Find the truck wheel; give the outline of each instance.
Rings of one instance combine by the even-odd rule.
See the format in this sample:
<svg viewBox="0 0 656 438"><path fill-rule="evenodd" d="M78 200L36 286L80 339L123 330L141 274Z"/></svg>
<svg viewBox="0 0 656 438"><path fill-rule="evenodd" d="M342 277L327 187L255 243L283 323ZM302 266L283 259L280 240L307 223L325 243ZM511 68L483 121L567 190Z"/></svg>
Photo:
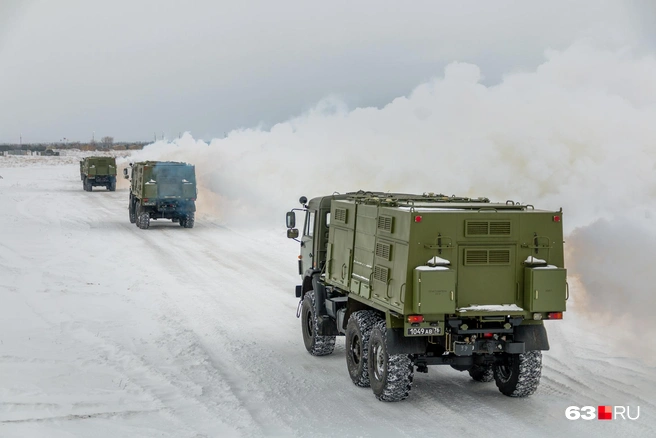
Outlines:
<svg viewBox="0 0 656 438"><path fill-rule="evenodd" d="M491 382L494 378L494 374L492 365L473 365L468 371L473 380L480 382Z"/></svg>
<svg viewBox="0 0 656 438"><path fill-rule="evenodd" d="M308 352L315 356L322 356L331 354L334 349L336 336L321 336L317 335L318 331L318 319L315 313L315 295L314 291L310 291L305 294L302 306L302 312L301 317L303 341Z"/></svg>
<svg viewBox="0 0 656 438"><path fill-rule="evenodd" d="M367 361L369 340L372 328L380 319L375 312L368 310L360 310L352 313L349 318L346 330L345 340L346 358L347 368L354 385L361 387L370 387L370 382Z"/></svg>
<svg viewBox="0 0 656 438"><path fill-rule="evenodd" d="M116 181L114 180L112 180L108 186L108 190L111 191L115 191L116 189Z"/></svg>
<svg viewBox="0 0 656 438"><path fill-rule="evenodd" d="M85 177L83 181L83 189L86 191L91 191L91 186L88 180L89 179Z"/></svg>
<svg viewBox="0 0 656 438"><path fill-rule="evenodd" d="M404 400L409 394L412 385L414 372L413 363L409 355L405 354L401 354L389 355L386 342L386 326L385 321L380 321L374 325L369 339L368 354L368 370L371 387L377 399L383 401L394 402Z"/></svg>
<svg viewBox="0 0 656 438"><path fill-rule="evenodd" d="M187 228L193 228L195 220L195 216L194 213L187 213L180 222L182 227Z"/></svg>
<svg viewBox="0 0 656 438"><path fill-rule="evenodd" d="M497 363L494 367L494 378L499 389L504 395L512 397L526 397L532 395L537 389L541 375L542 359L542 352L537 350L519 354L512 354L506 355L503 362Z"/></svg>
<svg viewBox="0 0 656 438"><path fill-rule="evenodd" d="M141 212L137 220L137 226L141 229L148 229L150 220L149 213L145 212Z"/></svg>

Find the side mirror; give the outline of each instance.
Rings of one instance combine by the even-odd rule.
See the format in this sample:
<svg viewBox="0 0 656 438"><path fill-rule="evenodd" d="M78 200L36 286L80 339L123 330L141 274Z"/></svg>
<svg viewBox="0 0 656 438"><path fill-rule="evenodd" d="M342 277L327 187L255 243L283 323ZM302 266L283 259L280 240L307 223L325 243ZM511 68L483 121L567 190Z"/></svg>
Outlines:
<svg viewBox="0 0 656 438"><path fill-rule="evenodd" d="M126 168L123 169L124 178L127 179L129 178L128 169Z"/></svg>
<svg viewBox="0 0 656 438"><path fill-rule="evenodd" d="M295 213L292 211L290 211L286 213L286 225L288 229L291 229L295 227Z"/></svg>
<svg viewBox="0 0 656 438"><path fill-rule="evenodd" d="M295 239L298 238L299 234L299 233L298 229L292 228L294 229L288 229L287 232L287 237L291 239Z"/></svg>

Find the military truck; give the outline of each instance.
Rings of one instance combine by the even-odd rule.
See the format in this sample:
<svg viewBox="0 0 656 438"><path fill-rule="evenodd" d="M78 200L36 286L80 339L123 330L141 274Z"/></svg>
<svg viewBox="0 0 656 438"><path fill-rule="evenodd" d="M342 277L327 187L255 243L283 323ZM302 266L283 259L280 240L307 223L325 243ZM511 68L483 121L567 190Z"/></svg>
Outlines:
<svg viewBox="0 0 656 438"><path fill-rule="evenodd" d="M87 157L80 161L80 176L83 183L83 189L90 192L94 186L103 186L111 191L115 191L116 187L116 163L114 157L98 156Z"/></svg>
<svg viewBox="0 0 656 438"><path fill-rule="evenodd" d="M546 211L513 202L493 203L487 198L468 198L429 193L418 195L360 191L313 198L300 197L302 209L292 209L286 216L287 236L300 242L299 271L302 281L296 288L303 341L308 352L316 357L333 353L336 336L344 336L347 368L354 385L371 388L376 397L383 401L401 401L409 395L415 372L427 372L428 365L449 365L458 371L467 371L476 382L495 382L500 392L510 397L527 397L536 391L541 375L542 351L550 349L543 321L562 319L568 295L563 253L562 211ZM296 228L296 211L305 212L302 236Z"/></svg>
<svg viewBox="0 0 656 438"><path fill-rule="evenodd" d="M131 178L129 201L129 218L131 223L135 223L140 229L149 229L151 219L156 220L162 218L178 222L182 227L190 228L194 226L195 218L197 190L194 166L186 163L162 161L146 161L137 163L130 163L130 169L124 168L124 175L126 179Z"/></svg>

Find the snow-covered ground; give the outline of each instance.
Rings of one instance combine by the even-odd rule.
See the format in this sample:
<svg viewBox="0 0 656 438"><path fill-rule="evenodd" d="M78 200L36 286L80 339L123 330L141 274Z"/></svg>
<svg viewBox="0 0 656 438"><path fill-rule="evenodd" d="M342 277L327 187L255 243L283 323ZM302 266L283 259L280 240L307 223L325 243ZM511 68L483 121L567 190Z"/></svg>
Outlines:
<svg viewBox="0 0 656 438"><path fill-rule="evenodd" d="M168 221L155 221L149 230L141 230L128 222L127 189L82 191L76 157L0 157L0 406L0 437L168 437L281 436L300 437L533 436L656 436L656 367L615 347L613 340L572 309L562 321L547 322L552 350L545 352L541 386L528 400L504 397L492 383L481 384L448 367L431 367L428 374L417 374L410 397L402 403L379 403L368 389L354 387L347 373L342 339L331 357L311 357L304 349L296 314L297 246L286 238L282 218L273 217L269 228L232 229L207 212L199 211L195 228L186 230ZM639 420L590 421L565 419L567 406L623 405L641 409Z"/></svg>

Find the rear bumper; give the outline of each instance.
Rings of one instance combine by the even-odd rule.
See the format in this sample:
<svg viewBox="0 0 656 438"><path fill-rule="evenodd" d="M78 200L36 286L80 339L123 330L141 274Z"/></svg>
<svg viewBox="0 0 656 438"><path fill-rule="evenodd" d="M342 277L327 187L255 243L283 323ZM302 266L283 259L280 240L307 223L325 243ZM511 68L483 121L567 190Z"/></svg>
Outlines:
<svg viewBox="0 0 656 438"><path fill-rule="evenodd" d="M150 200L142 206L150 215L151 218L155 219L159 218L172 219L179 218L185 215L196 211L195 202L190 200Z"/></svg>
<svg viewBox="0 0 656 438"><path fill-rule="evenodd" d="M116 177L112 175L97 175L93 176L87 176L88 180L91 184L95 186L98 185L105 185L115 181Z"/></svg>

